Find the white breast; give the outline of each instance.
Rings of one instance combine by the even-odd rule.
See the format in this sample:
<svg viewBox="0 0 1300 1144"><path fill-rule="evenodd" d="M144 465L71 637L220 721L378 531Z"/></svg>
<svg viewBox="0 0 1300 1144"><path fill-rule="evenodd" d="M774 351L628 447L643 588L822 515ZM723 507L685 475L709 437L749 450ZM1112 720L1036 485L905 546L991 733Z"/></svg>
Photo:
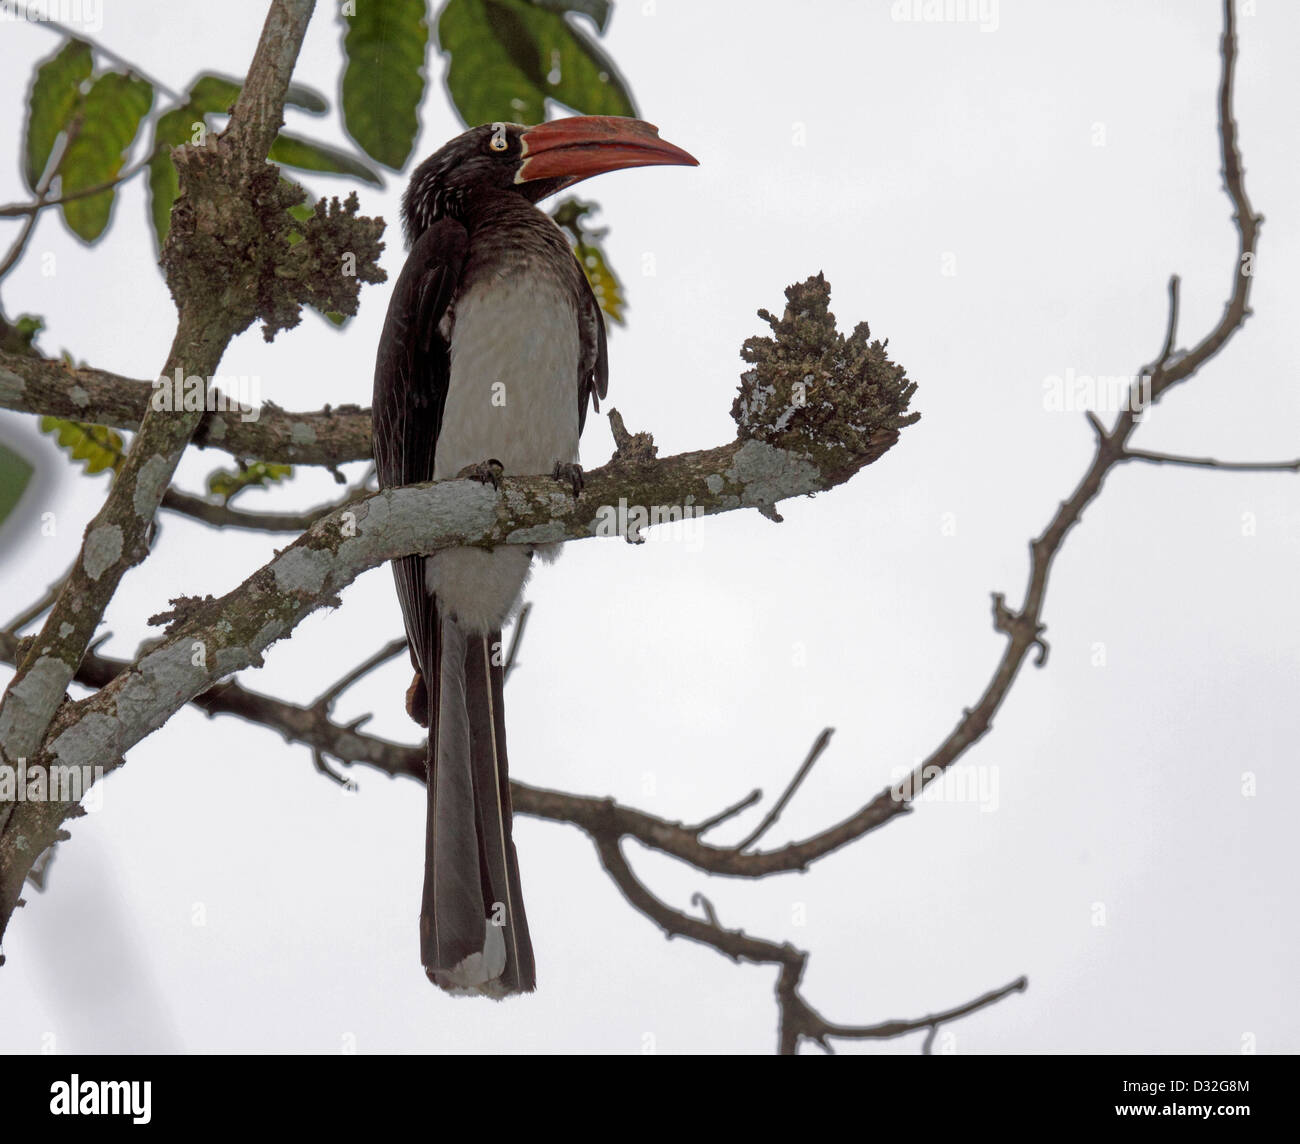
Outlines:
<svg viewBox="0 0 1300 1144"><path fill-rule="evenodd" d="M579 327L572 300L548 275L514 275L485 280L457 299L450 343L450 381L435 457L435 479L452 478L467 466L491 459L500 460L507 475L550 475L558 461L578 461L578 393ZM529 571L533 548L509 546L493 550L452 548L431 558L426 567L426 585L467 630L484 634L499 630L519 602Z"/></svg>
<svg viewBox="0 0 1300 1144"><path fill-rule="evenodd" d="M453 477L465 466L494 458L501 462L507 475L549 475L558 461L575 462L579 453L578 397L579 326L572 299L549 275L514 275L487 279L457 300L450 346L450 383L435 455L435 478Z"/></svg>

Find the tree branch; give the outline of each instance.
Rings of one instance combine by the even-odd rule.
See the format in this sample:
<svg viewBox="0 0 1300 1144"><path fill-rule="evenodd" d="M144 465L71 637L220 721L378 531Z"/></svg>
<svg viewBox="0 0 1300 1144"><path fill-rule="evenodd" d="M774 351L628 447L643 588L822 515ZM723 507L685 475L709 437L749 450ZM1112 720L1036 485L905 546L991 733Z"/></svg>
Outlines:
<svg viewBox="0 0 1300 1144"><path fill-rule="evenodd" d="M288 216L278 191L278 174L264 160L279 128L290 76L313 8L313 0L272 0L253 61L224 136L208 149L179 148L173 153L182 185L163 259L179 310L176 334L161 375L212 375L230 339L253 322L261 310L261 263L245 256L253 234L288 232ZM102 508L87 529L81 552L38 638L23 657L0 703L0 757L12 760L36 756L102 615L126 571L146 557L153 517L202 413L150 408ZM0 812L0 925L12 914L32 860L57 837L58 823L66 812L46 805L12 804ZM235 239L236 251L222 250L217 232Z"/></svg>
<svg viewBox="0 0 1300 1144"><path fill-rule="evenodd" d="M541 479L507 481L500 495L468 482L444 482L374 494L320 519L301 539L221 601L180 601L165 639L85 699L59 710L47 752L56 761L103 763L117 758L189 698L278 728L321 751L420 779L424 773L422 749L387 743L332 724L327 711L294 707L214 681L257 661L262 651L369 566L408 552L428 553L450 545L576 539L602 531L602 510L618 503L692 505L704 515L747 506L769 511L780 499L838 485L893 444L896 431L873 433L869 451L839 465L823 456L752 440L652 463L643 456L589 474L586 502L572 502ZM1087 471L1032 545L1028 582L1019 612L997 600L994 626L1008 637L1007 647L980 699L905 783L886 789L851 816L810 838L765 853L740 853L755 837L735 849L701 843L700 834L752 803L754 795L693 829L597 799L512 784L516 811L579 825L591 836L606 870L630 902L670 933L690 937L735 958L780 965L781 1050L794 1051L805 1036L825 1046L828 1038L881 1037L928 1029L927 1051L940 1024L978 1010L1026 987L1022 978L955 1009L917 1019L860 1027L826 1022L798 992L808 954L720 927L714 914L702 920L671 909L639 883L621 848L626 835L711 872L748 877L801 868L908 811L915 796L985 734L1030 651L1044 648L1041 618L1052 561L1115 465L1131 460L1243 469L1295 470L1298 463L1223 463L1127 449L1140 412L1121 412L1108 432L1094 416L1095 452ZM1223 347L1249 316L1248 294L1259 223L1246 198L1231 113L1236 44L1231 0L1226 1L1219 111L1224 178L1239 236L1239 259L1231 296L1220 322L1186 355L1175 351L1179 303L1177 278L1171 279L1169 318L1160 354L1151 369L1153 399L1188 378ZM757 836L768 829L824 746L824 734ZM202 643L210 667L194 668L190 648Z"/></svg>
<svg viewBox="0 0 1300 1144"><path fill-rule="evenodd" d="M218 503L171 488L164 494L161 507L215 527L233 527L257 531L280 532L302 532L318 520L345 504L365 490L373 473L368 471L360 480L351 485L343 497L300 512L255 512L234 508L228 503Z"/></svg>
<svg viewBox="0 0 1300 1144"><path fill-rule="evenodd" d="M808 1038L829 1050L829 1038L864 1039L886 1039L956 1020L999 1002L1014 992L1024 992L1028 980L1022 976L1010 984L956 1008L911 1021L890 1021L875 1025L851 1026L828 1022L807 1003L799 989L809 955L787 943L778 944L722 927L706 901L706 919L695 918L673 909L651 893L632 871L617 837L594 833L591 837L603 867L630 904L657 924L669 938L681 936L705 945L738 962L742 960L781 966L776 991L779 1014L779 1051L787 1056L796 1053L801 1039Z"/></svg>
<svg viewBox="0 0 1300 1144"><path fill-rule="evenodd" d="M332 711L334 704L343 693L362 678L406 649L407 641L404 636L393 640L334 683L313 702L311 707L320 711L328 718Z"/></svg>
<svg viewBox="0 0 1300 1144"><path fill-rule="evenodd" d="M1019 612L1004 608L1005 620L999 627L1010 639L992 678L976 705L967 709L950 735L916 768L906 782L883 792L849 822L868 830L907 810L911 800L987 733L1029 650L1044 647L1041 634L1045 627L1041 620L1051 566L1068 534L1080 520L1085 508L1097 497L1109 472L1126 459L1126 445L1144 413L1140 408L1121 411L1109 433L1093 415L1090 420L1098 434L1092 463L1068 499L1063 502L1042 534L1032 541L1029 579ZM1182 355L1174 351L1179 304L1178 278L1171 278L1169 317L1161 352L1154 365L1148 368L1153 403L1174 386L1189 379L1227 344L1249 316L1248 300L1260 219L1254 214L1246 194L1232 111L1236 53L1235 18L1232 0L1224 0L1223 66L1218 97L1218 116L1225 189L1234 207L1233 220L1239 235L1239 253L1234 268L1231 295L1220 320L1192 350ZM852 839L854 827L846 823L834 829L844 841Z"/></svg>
<svg viewBox="0 0 1300 1144"><path fill-rule="evenodd" d="M301 413L282 410L268 402L251 416L216 388L209 388L206 405L211 412L203 412L191 443L202 448L217 448L238 457L277 463L333 465L372 459L370 410L351 405ZM150 407L156 385L89 367L69 368L63 361L0 351L0 407L130 430L137 430Z"/></svg>
<svg viewBox="0 0 1300 1144"><path fill-rule="evenodd" d="M507 479L499 492L474 481L444 481L368 494L328 514L240 586L219 600L176 600L166 637L94 696L58 707L43 746L28 724L10 739L29 749L12 752L41 765L92 765L114 770L132 745L164 723L179 707L229 674L261 661L263 651L314 610L337 602L337 593L361 573L395 557L461 545L547 542L628 534L627 506L671 506L679 520L687 508L696 517L744 508L764 508L784 499L833 488L882 455L899 437L896 428L871 432L858 455L835 441L807 442L802 449L780 448L750 437L716 449L679 455L647 464L611 465L588 474L582 499L573 498L549 478ZM62 820L76 812L74 803L21 804L23 834L14 834L8 850L0 833L1 924L6 924L32 860L57 837ZM68 669L38 677L45 687L57 686L57 705L84 652L83 646ZM59 604L26 654L25 666L58 628ZM23 696L21 667L9 691ZM88 531L92 557L96 525ZM645 507L645 523L654 523L654 515ZM73 579L86 565L84 553Z"/></svg>
<svg viewBox="0 0 1300 1144"><path fill-rule="evenodd" d="M1218 469L1226 471L1277 472L1300 472L1300 458L1285 461L1267 462L1254 462L1224 461L1203 457L1194 457L1141 450L1126 449L1120 458L1125 461L1137 461L1157 464Z"/></svg>
<svg viewBox="0 0 1300 1144"><path fill-rule="evenodd" d="M35 189L34 209L27 217L18 235L0 266L0 280L4 279L18 262L27 246L36 228L39 210L50 201L49 192L54 179L57 175L70 141L79 132L80 122L79 117L62 136L58 146L57 154L51 155L46 161L46 169L41 175Z"/></svg>
<svg viewBox="0 0 1300 1144"><path fill-rule="evenodd" d="M755 829L742 841L734 847L737 852L745 851L762 837L779 818L781 813L828 745L833 732L833 728L825 728L814 743L808 754L788 786L769 812Z"/></svg>
<svg viewBox="0 0 1300 1144"><path fill-rule="evenodd" d="M255 512L239 509L169 488L162 499L160 507L217 528L228 527L267 532L301 532L332 510L335 504L321 506L301 512Z"/></svg>
<svg viewBox="0 0 1300 1144"><path fill-rule="evenodd" d="M114 178L98 184L71 191L56 197L43 197L38 191L37 198L30 202L6 204L0 207L0 218L19 217L30 218L45 209L86 198L119 187L146 169L153 157L153 152L129 167Z"/></svg>

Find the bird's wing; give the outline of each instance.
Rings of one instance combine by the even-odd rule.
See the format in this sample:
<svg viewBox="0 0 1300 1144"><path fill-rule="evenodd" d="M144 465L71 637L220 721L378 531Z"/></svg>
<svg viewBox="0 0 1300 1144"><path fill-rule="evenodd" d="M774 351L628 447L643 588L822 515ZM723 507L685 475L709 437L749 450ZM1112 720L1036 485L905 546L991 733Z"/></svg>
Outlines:
<svg viewBox="0 0 1300 1144"><path fill-rule="evenodd" d="M461 276L468 243L467 230L454 219L444 219L427 230L414 245L394 288L377 354L372 411L374 456L381 489L433 479L435 450L448 389L450 368L447 343L439 328ZM424 557L412 556L393 561L400 602L414 658L433 628L430 599L424 587Z"/></svg>
<svg viewBox="0 0 1300 1144"><path fill-rule="evenodd" d="M580 279L585 290L584 299L586 311L586 321L580 323L580 340L582 348L579 363L578 390L579 434L584 430L589 401L599 413L599 400L606 397L608 390L608 360L605 318L583 272Z"/></svg>

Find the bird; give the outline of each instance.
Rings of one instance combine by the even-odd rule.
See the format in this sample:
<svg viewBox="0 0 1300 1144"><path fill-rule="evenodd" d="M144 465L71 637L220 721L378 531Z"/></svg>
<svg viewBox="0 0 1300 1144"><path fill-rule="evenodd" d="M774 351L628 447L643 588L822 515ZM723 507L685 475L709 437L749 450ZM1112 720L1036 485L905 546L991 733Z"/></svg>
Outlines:
<svg viewBox="0 0 1300 1144"><path fill-rule="evenodd" d="M449 141L415 168L402 199L402 219L408 254L392 293L376 356L372 410L373 452L380 489L464 476L497 486L503 475L552 475L578 497L584 484L577 451L589 405L597 409L608 388L607 339L602 312L567 237L538 203L585 178L619 169L655 165L699 165L689 153L659 137L657 127L636 118L574 115L529 126L502 121L472 128ZM500 998L536 989L536 972L514 843L504 716L501 630L516 612L534 559L554 560L560 544L449 548L428 556L404 556L391 562L414 674L406 704L409 715L428 729L425 871L420 918L421 960L428 979L450 994Z"/></svg>

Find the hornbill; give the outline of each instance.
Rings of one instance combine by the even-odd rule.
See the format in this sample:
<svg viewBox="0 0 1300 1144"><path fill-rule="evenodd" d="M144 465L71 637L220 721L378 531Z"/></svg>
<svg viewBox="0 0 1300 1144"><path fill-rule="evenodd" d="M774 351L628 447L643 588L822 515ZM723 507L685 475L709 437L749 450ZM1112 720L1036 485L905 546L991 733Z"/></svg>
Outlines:
<svg viewBox="0 0 1300 1144"><path fill-rule="evenodd" d="M625 167L697 163L688 153L660 139L656 127L632 118L593 116L557 120L530 127L501 122L474 128L447 143L415 169L403 199L402 213L409 254L394 289L377 353L373 401L373 448L380 488L461 476L497 483L502 474L554 476L581 492L578 444L588 408L607 393L606 331L601 311L565 235L536 203L589 176ZM422 961L429 979L447 991L501 997L535 988L535 970L512 835L504 719L501 628L517 607L533 558L554 559L559 544L454 549L392 561L415 677L407 696L407 712L428 728L426 861L420 927Z"/></svg>

